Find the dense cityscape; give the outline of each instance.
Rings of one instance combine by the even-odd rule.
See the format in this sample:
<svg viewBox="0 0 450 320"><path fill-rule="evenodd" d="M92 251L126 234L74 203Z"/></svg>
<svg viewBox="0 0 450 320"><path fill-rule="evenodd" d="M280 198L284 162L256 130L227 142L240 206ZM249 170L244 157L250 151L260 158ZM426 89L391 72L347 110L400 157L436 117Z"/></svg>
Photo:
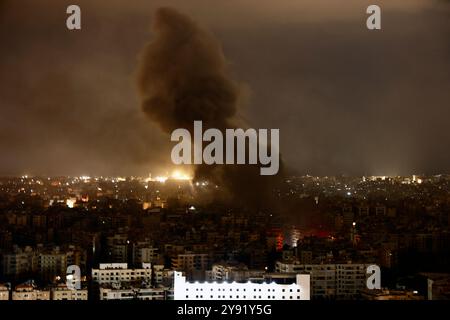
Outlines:
<svg viewBox="0 0 450 320"><path fill-rule="evenodd" d="M0 179L0 298L4 300L169 300L174 298L174 273L182 272L189 281L209 282L266 283L295 284L297 274L310 274L311 299L324 300L356 299L361 300L417 300L448 299L450 295L450 256L449 252L450 202L450 175L393 177L383 176L352 177L342 176L331 177L293 176L286 178L281 188L275 190L280 210L251 209L227 203L205 201L221 191L221 187L206 181L193 181L187 174L176 172L169 176L147 177L5 177ZM381 267L381 290L366 289L366 267L374 264ZM76 290L68 288L67 268L74 265L81 269L81 287Z"/></svg>
<svg viewBox="0 0 450 320"><path fill-rule="evenodd" d="M330 318L385 318L412 319L447 313L450 296L450 151L449 121L450 117L450 0L377 1L281 0L206 1L202 0L76 0L0 0L0 283L1 313L17 317L126 319L130 317L192 319L251 319Z"/></svg>

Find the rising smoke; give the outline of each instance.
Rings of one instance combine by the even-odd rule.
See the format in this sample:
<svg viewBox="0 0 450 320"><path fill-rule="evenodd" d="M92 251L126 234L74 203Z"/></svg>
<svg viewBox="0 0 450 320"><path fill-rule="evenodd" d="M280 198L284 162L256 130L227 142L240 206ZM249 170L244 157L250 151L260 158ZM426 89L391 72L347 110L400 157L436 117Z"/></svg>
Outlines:
<svg viewBox="0 0 450 320"><path fill-rule="evenodd" d="M227 63L220 44L211 33L203 29L188 17L170 8L161 8L156 11L153 23L154 38L143 50L138 73L138 86L142 101L142 108L151 120L156 122L163 131L170 134L174 129L183 128L192 130L194 120L202 120L204 129L211 128L236 128L241 121L238 116L240 87L230 76L227 69ZM243 165L200 165L195 167L195 180L207 180L219 186L222 196L237 205L255 209L265 207L272 202L277 182L281 181L282 164L278 176L260 176L259 166Z"/></svg>

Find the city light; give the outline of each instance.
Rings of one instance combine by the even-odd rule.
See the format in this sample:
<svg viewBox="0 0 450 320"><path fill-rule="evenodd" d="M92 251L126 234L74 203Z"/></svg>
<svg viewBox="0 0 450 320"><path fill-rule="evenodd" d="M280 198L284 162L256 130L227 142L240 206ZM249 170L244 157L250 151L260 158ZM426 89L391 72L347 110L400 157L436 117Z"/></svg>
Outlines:
<svg viewBox="0 0 450 320"><path fill-rule="evenodd" d="M159 183L165 183L168 178L169 177L161 176L157 176L157 178L156 176L154 180L151 181L161 182Z"/></svg>
<svg viewBox="0 0 450 320"><path fill-rule="evenodd" d="M275 211L267 209L260 212L250 213L239 210L230 202L226 208L220 208L199 202L216 184L203 180L196 181L191 188L189 171L173 170L163 176L145 177L126 177L123 183L117 183L119 178L92 176L87 181L79 178L61 177L42 178L34 181L18 178L0 178L0 188L7 197L2 198L5 204L16 205L15 215L7 215L7 226L26 226L30 231L39 233L42 227L50 223L56 227L59 220L49 220L48 217L66 217L68 208L77 208L68 219L75 231L90 232L89 238L93 239L104 232L110 243L99 249L94 239L88 247L76 246L75 250L68 241L58 248L42 248L36 244L30 249L20 247L18 253L8 251L9 259L15 259L23 255L39 255L50 264L58 263L62 253L67 257L73 254L73 250L83 253L89 250L124 263L128 256L125 248L134 248L148 259L157 261L162 255L171 252L164 244L155 246L152 238L146 233L140 236L133 223L137 211L144 218L146 230L158 230L156 235L165 242L180 236L185 243L192 243L200 249L193 251L186 248L178 253L173 254L171 267L155 265L153 272L162 280L150 280L138 289L140 295L157 294L158 299L172 298L174 288L173 273L177 270L191 270L193 264L200 260L201 272L212 277L204 283L204 276L189 276L189 281L196 281L199 289L213 289L212 295L224 299L222 289L231 289L237 293L227 295L225 299L238 299L237 289L242 290L241 282L250 286L271 288L271 299L283 299L283 288L272 283L272 276L282 277L284 273L303 271L307 264L319 272L325 271L336 279L326 285L331 292L338 290L337 282L347 280L336 276L337 263L343 259L351 260L367 254L365 246L375 234L379 237L380 231L387 235L392 217L401 217L398 223L399 230L407 229L411 224L410 211L402 212L390 196L392 192L424 201L420 196L428 185L433 185L434 192L428 202L432 204L447 200L450 176L422 176L413 182L410 176L369 179L362 185L359 177L336 177L332 179L317 177L295 176L290 178L285 201L292 201L309 195L309 202L315 203L314 210L321 214L338 207L329 218L323 215L329 229L323 236L315 229L321 226L302 227L301 231L290 224L278 224L281 216ZM257 277L265 280L261 285L248 281L247 271L254 266L241 261L212 261L209 256L224 249L218 242L218 232L223 228L223 224L234 224L236 229L229 234L237 245L230 250L239 250L240 246L261 240L261 233L266 235L265 245L262 249L252 248L255 254L265 257L267 250L280 252L281 256L270 258L274 267L265 268L266 264L256 266ZM332 298L351 297L365 286L365 282L358 284L361 277L366 277L365 269L370 261L370 254L365 262L339 264L339 268L352 271L352 286L348 292L333 294ZM409 289L365 293L367 298L408 299L423 299L422 295ZM395 266L401 258L396 250L372 249L372 257L382 257L382 263L388 266ZM109 282L102 292L92 294L103 299L116 299L119 290L124 290L119 299L127 299L131 289L115 288ZM25 208L32 199L23 197L31 192L45 199L41 209L45 214L35 214L35 207ZM319 254L331 247L347 249L336 253ZM162 213L167 213L167 221L162 225L157 218ZM308 249L311 241L317 242L318 251ZM424 239L421 229L412 239ZM66 230L54 231L59 237L64 236ZM25 274L31 269L24 265L21 273ZM319 298L324 294L314 293L312 299ZM431 241L442 241L440 237L431 237ZM195 299L196 293L187 293L188 297ZM258 294L244 299L260 299ZM446 251L436 252L437 257L443 256ZM35 274L36 279L42 280L43 275ZM87 293L81 289L80 293L87 299ZM446 234L445 224L439 232ZM71 274L60 278L71 280ZM52 279L56 282L58 274L53 274ZM141 188L136 188L136 182L142 183ZM213 212L218 212L219 219L214 217ZM310 285L314 287L318 284L313 280ZM404 185L403 181L410 181L411 185ZM316 206L320 197L322 206ZM162 281L168 285L160 288ZM125 273L133 269L123 268ZM174 228L182 231L173 233ZM78 227L78 220L84 222ZM12 263L6 269L14 268ZM90 219L97 223L89 224ZM88 285L91 280L84 280Z"/></svg>
<svg viewBox="0 0 450 320"><path fill-rule="evenodd" d="M191 177L187 174L177 170L178 171L174 171L171 176L171 179L178 180L192 180L192 177Z"/></svg>
<svg viewBox="0 0 450 320"><path fill-rule="evenodd" d="M76 200L77 199L67 199L66 202L67 207L71 208L75 208L74 207Z"/></svg>
<svg viewBox="0 0 450 320"><path fill-rule="evenodd" d="M172 172L172 174L168 175L161 175L153 177L149 177L145 179L145 182L155 182L164 183L168 180L184 181L188 181L192 180L192 177L188 174L182 171L178 170Z"/></svg>

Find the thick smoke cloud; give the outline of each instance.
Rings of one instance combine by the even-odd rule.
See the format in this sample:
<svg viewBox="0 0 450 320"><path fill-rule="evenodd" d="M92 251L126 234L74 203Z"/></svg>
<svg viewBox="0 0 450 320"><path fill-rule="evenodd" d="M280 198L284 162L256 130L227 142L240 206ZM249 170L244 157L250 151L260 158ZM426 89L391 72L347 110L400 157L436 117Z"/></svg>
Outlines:
<svg viewBox="0 0 450 320"><path fill-rule="evenodd" d="M145 48L140 69L138 82L143 101L143 108L150 118L158 123L163 130L169 133L178 128L187 128L192 126L194 120L203 120L204 126L222 128L230 127L236 112L239 92L236 84L230 79L226 69L227 64L220 45L212 35L202 29L187 17L170 8L160 8L155 14L153 28L156 38Z"/></svg>
<svg viewBox="0 0 450 320"><path fill-rule="evenodd" d="M171 164L167 134L146 118L136 93L135 74L138 53L149 39L149 23L157 7L170 5L208 27L220 41L235 78L248 84L252 91L245 109L238 108L236 114L250 120L253 128L280 128L280 141L285 163L303 174L322 175L350 174L369 175L436 173L450 172L450 152L445 146L450 144L448 125L450 93L450 2L446 0L391 0L382 2L382 30L371 32L365 27L366 7L374 2L370 0L331 1L327 0L250 0L228 1L193 0L76 0L82 9L82 31L70 32L65 27L66 8L72 0L0 0L0 175L42 174L47 175L129 175L166 174Z"/></svg>
<svg viewBox="0 0 450 320"><path fill-rule="evenodd" d="M231 78L227 69L228 65L219 42L207 31L203 29L188 17L171 8L161 8L156 11L153 23L154 38L143 51L138 76L138 85L142 100L143 111L165 131L169 133L178 128L185 128L191 131L194 120L201 120L204 128L217 128L223 130L227 128L236 128L239 96L239 86ZM258 166L240 165L203 165L195 167L195 179L201 180L205 179L220 186L223 195L223 188L228 198L237 204L255 208L267 203L273 193L274 183L280 177L261 177Z"/></svg>

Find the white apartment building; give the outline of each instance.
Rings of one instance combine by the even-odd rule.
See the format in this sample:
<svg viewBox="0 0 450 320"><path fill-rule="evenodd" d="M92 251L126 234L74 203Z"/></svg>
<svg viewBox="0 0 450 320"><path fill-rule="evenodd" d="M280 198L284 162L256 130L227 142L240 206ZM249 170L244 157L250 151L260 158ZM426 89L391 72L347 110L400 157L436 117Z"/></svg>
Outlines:
<svg viewBox="0 0 450 320"><path fill-rule="evenodd" d="M8 287L2 284L0 284L0 301L9 300L9 291Z"/></svg>
<svg viewBox="0 0 450 320"><path fill-rule="evenodd" d="M104 286L100 288L100 300L161 300L165 300L168 295L169 289L164 287L160 288L127 288L121 287L115 288L111 286Z"/></svg>
<svg viewBox="0 0 450 320"><path fill-rule="evenodd" d="M231 282L205 282L201 283L197 282L192 283L186 281L186 277L180 272L174 272L174 299L177 300L310 300L310 276L306 274L296 274L296 283L290 284L262 283L257 283L249 282L245 283Z"/></svg>
<svg viewBox="0 0 450 320"><path fill-rule="evenodd" d="M52 288L51 292L52 294L52 300L88 300L88 290L86 289L75 290L67 288L66 284L61 284L56 287Z"/></svg>
<svg viewBox="0 0 450 320"><path fill-rule="evenodd" d="M143 281L150 284L151 280L152 272L150 263L143 263L142 268L138 269L129 269L127 263L110 263L108 264L100 264L99 269L92 269L92 280L100 284L115 284L125 282L130 282Z"/></svg>
<svg viewBox="0 0 450 320"><path fill-rule="evenodd" d="M311 296L317 298L344 298L358 295L360 291L366 288L367 273L367 267L371 264L302 264L297 261L295 262L276 262L276 272L281 273L306 273L311 275Z"/></svg>
<svg viewBox="0 0 450 320"><path fill-rule="evenodd" d="M40 290L31 284L21 284L23 285L18 285L12 293L12 300L50 300L50 290Z"/></svg>

